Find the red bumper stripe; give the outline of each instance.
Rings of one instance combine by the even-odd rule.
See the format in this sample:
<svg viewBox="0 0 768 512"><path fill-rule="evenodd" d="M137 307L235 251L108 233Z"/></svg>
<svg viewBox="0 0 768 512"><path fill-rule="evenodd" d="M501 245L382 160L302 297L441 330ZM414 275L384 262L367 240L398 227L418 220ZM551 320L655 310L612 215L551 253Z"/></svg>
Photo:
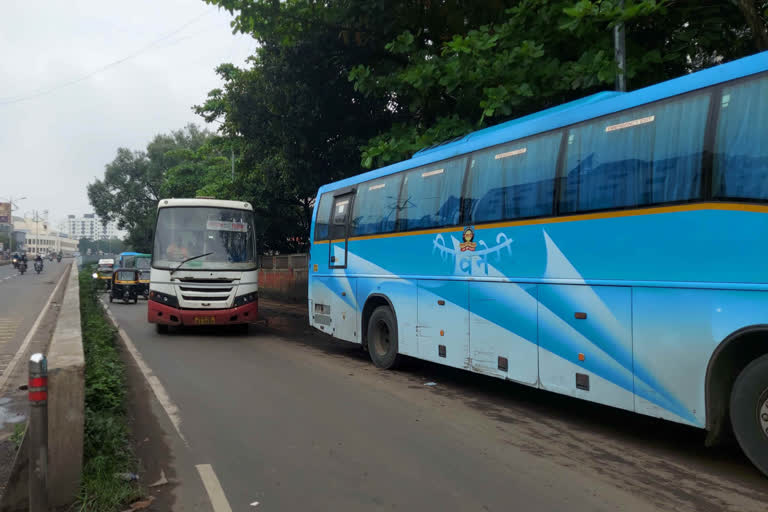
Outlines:
<svg viewBox="0 0 768 512"><path fill-rule="evenodd" d="M171 325L187 325L191 326L198 325L229 325L255 322L258 318L258 302L256 301L239 307L227 309L197 310L187 310L174 308L149 299L148 304L148 322ZM195 317L206 320L196 322ZM207 320L214 318L213 323Z"/></svg>

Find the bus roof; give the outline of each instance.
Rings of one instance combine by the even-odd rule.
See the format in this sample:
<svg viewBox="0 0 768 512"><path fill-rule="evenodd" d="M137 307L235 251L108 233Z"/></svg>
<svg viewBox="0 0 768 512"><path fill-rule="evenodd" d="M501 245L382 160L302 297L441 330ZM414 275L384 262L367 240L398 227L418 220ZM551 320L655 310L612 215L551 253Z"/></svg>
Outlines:
<svg viewBox="0 0 768 512"><path fill-rule="evenodd" d="M768 70L768 55L767 51L630 92L602 92L542 111L480 130L450 141L417 151L410 159L322 186L319 193L335 190L404 170L439 161L488 147L545 132L682 94Z"/></svg>
<svg viewBox="0 0 768 512"><path fill-rule="evenodd" d="M244 210L253 211L253 209L249 202L234 201L213 199L193 198L187 199L177 199L171 198L169 199L161 199L158 204L158 209L168 207L206 207L223 208Z"/></svg>

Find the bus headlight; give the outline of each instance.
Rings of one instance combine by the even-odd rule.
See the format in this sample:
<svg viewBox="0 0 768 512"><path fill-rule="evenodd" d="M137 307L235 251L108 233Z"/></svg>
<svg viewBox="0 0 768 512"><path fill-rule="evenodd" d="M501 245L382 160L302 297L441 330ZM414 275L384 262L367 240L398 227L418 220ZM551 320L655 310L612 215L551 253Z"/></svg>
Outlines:
<svg viewBox="0 0 768 512"><path fill-rule="evenodd" d="M252 303L257 301L258 297L258 292L253 292L247 294L236 297L234 303L234 307L237 307Z"/></svg>
<svg viewBox="0 0 768 512"><path fill-rule="evenodd" d="M149 300L171 307L178 308L178 300L176 296L171 295L159 292L153 290L149 292Z"/></svg>
<svg viewBox="0 0 768 512"><path fill-rule="evenodd" d="M97 279L98 278L98 274L97 273L93 273L92 276L93 279Z"/></svg>

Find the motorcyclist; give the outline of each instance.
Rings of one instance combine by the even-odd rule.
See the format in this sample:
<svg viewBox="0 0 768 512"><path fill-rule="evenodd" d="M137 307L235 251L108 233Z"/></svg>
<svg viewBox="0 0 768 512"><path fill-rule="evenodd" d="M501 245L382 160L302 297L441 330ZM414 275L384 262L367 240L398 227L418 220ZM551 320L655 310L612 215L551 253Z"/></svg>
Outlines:
<svg viewBox="0 0 768 512"><path fill-rule="evenodd" d="M27 257L26 252L22 252L20 256L19 257L19 262L18 266L20 270L20 272L26 271L28 267L27 262ZM20 268L23 266L23 269Z"/></svg>
<svg viewBox="0 0 768 512"><path fill-rule="evenodd" d="M43 269L43 261L44 261L41 255L39 254L37 254L34 262L36 266L39 263L41 270Z"/></svg>

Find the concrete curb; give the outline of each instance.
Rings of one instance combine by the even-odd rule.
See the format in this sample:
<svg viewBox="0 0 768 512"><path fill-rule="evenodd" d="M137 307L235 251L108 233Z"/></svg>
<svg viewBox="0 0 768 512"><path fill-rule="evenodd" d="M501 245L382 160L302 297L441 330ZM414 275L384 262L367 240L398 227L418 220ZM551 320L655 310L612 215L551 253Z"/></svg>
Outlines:
<svg viewBox="0 0 768 512"><path fill-rule="evenodd" d="M78 270L76 266L72 265L65 293L48 353L48 421L49 499L51 506L56 507L71 504L79 492L83 461L85 398L85 363L81 327Z"/></svg>

